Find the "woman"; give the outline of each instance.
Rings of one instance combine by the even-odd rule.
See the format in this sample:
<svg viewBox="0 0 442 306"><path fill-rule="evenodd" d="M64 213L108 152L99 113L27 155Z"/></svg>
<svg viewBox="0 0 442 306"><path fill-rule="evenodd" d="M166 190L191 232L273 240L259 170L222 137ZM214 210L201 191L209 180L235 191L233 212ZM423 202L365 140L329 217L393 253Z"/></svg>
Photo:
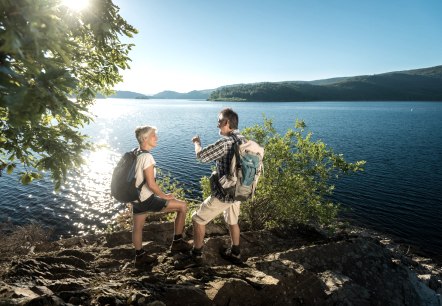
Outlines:
<svg viewBox="0 0 442 306"><path fill-rule="evenodd" d="M157 184L155 180L155 161L150 151L157 146L158 137L156 127L146 126L136 127L135 133L139 146L135 172L136 182L136 186L142 185L140 192L140 202L136 201L132 202L133 221L133 227L132 238L135 249L135 266L139 267L145 264L151 263L156 259L148 255L142 247L142 239L143 229L146 217L149 212L177 212L174 225L174 237L170 248L171 252L185 252L190 250L191 246L183 239L183 235L187 206L185 202L175 199L173 195L164 193Z"/></svg>

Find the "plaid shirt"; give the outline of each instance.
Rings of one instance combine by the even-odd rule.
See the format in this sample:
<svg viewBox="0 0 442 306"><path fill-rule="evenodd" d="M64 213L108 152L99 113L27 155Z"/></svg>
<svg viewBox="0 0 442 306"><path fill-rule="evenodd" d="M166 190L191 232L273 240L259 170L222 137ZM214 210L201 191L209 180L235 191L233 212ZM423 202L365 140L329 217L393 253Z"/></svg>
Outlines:
<svg viewBox="0 0 442 306"><path fill-rule="evenodd" d="M225 175L229 173L230 164L234 154L232 147L235 141L234 136L228 136L220 139L213 144L209 145L201 150L197 155L198 160L204 163L215 161L216 165L216 171L220 178ZM224 196L224 194L220 189L212 190L212 195L222 201L227 202L233 202L233 199ZM236 130L232 132L238 139L240 143L244 142L246 139Z"/></svg>

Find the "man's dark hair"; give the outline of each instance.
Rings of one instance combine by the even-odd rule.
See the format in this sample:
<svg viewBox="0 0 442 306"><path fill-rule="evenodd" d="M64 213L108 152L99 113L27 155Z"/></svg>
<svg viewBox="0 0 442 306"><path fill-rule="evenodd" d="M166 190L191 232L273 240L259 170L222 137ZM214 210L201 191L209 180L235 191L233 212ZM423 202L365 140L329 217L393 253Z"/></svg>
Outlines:
<svg viewBox="0 0 442 306"><path fill-rule="evenodd" d="M226 108L222 110L221 109L220 114L222 114L223 119L227 119L229 121L229 125L231 129L238 129L238 125L239 121L238 118L238 114L235 112L230 108Z"/></svg>

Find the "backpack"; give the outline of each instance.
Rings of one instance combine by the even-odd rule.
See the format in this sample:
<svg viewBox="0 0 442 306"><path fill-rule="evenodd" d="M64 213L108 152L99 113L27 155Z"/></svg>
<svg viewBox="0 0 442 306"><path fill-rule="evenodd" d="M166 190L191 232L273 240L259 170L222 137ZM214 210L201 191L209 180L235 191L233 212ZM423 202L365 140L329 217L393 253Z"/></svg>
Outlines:
<svg viewBox="0 0 442 306"><path fill-rule="evenodd" d="M131 151L125 153L121 158L116 166L113 171L111 182L111 196L115 198L117 201L125 203L135 201L137 200L140 201L139 197L140 191L142 187L145 182L145 179L139 186L135 186L135 169L137 158L140 154L144 153L148 153L148 151L141 151L136 148Z"/></svg>
<svg viewBox="0 0 442 306"><path fill-rule="evenodd" d="M239 143L238 138L234 135L235 141L232 147L234 154L230 164L230 174L222 177L219 181L226 194L230 195L235 201L244 201L253 197L259 177L263 169L264 148L252 140L245 141L244 143Z"/></svg>

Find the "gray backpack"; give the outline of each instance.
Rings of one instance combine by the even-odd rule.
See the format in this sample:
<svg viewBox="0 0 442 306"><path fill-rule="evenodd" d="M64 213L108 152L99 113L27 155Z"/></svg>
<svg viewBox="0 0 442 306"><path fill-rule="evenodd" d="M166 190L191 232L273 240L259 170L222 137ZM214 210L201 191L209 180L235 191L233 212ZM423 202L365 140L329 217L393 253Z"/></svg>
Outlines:
<svg viewBox="0 0 442 306"><path fill-rule="evenodd" d="M219 179L219 183L223 188L226 194L230 195L235 201L244 201L253 197L259 177L263 171L263 165L264 149L260 145L253 141L249 140L239 145L237 137L236 136L235 138L235 142L233 146L234 155L230 164L230 170L228 175L226 175Z"/></svg>

